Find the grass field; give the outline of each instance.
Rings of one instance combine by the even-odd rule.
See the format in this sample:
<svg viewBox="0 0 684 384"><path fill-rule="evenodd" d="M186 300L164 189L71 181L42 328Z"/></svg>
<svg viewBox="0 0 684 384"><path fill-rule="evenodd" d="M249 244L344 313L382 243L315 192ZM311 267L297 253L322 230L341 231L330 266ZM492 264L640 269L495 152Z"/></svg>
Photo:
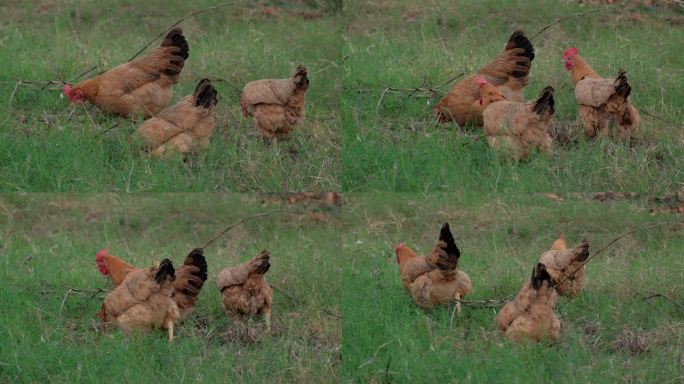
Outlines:
<svg viewBox="0 0 684 384"><path fill-rule="evenodd" d="M95 195L22 195L0 195L0 383L40 382L63 383L104 382L229 382L239 383L336 382L339 370L341 326L339 302L339 260L329 256L336 252L339 220L334 211L296 208L292 211L254 220L236 228L205 250L210 270L193 315L178 327L175 341L170 345L162 331L128 340L121 333L102 334L96 331L97 317L104 295L94 290L108 283L95 269L94 254L103 247L139 266L151 265L165 257L179 263L190 249L201 245L228 225L254 213L283 207L261 207L260 196L224 194L186 194L139 196L117 194ZM214 279L220 268L253 258L263 247L272 251L272 265L266 279L280 291L274 291L273 330L266 335L259 319L242 324L228 319L220 305L220 294ZM327 222L312 221L312 211L325 216ZM69 292L70 288L87 290Z"/></svg>
<svg viewBox="0 0 684 384"><path fill-rule="evenodd" d="M436 124L432 116L433 106L453 83L443 84L462 73L473 73L500 52L514 29L523 29L530 37L559 18L594 9L575 1L552 0L538 1L507 0L455 1L377 1L359 2L349 9L344 37L345 68L341 104L343 119L343 189L349 191L445 191L464 190L520 192L601 190L672 191L684 182L684 116L680 107L684 92L684 58L679 51L684 42L681 26L684 9L674 3L671 7L642 7L643 1L621 1L612 6L600 6L598 11L563 21L532 40L536 53L525 97L532 100L547 84L556 87L556 102L554 154L551 158L537 157L519 165L489 149L481 136L481 128ZM576 118L577 110L571 78L560 62L563 50L575 45L599 74L614 76L619 68L625 68L633 88L632 99L636 106L678 125L674 127L642 114L642 132L632 144L603 140L591 142L582 139ZM441 94L436 97L429 92L411 92L417 87L434 88Z"/></svg>
<svg viewBox="0 0 684 384"><path fill-rule="evenodd" d="M684 379L684 314L682 306L684 269L684 228L680 218L671 214L650 215L649 211L656 203L638 199L607 202L565 196L563 201L554 201L540 194L501 198L468 194L421 195L405 194L357 194L348 197L345 220L350 229L345 235L343 248L346 253L341 305L343 309L342 381L379 383L430 382L497 382L520 383L541 382L572 383L647 382L677 383ZM587 283L584 291L574 300L561 298L555 310L564 325L559 342L530 345L514 345L495 332L496 309L464 306L462 316L452 317L453 307L425 311L416 306L402 287L393 247L402 240L422 254L434 247L442 223L449 222L461 252L460 268L471 276L473 287L471 300L502 298L518 291L541 255L563 231L570 246L577 245L586 235L592 242L590 250L595 251L629 230L659 222L678 221L680 225L663 225L629 235L592 259L587 266ZM662 293L674 302L662 297L648 297Z"/></svg>
<svg viewBox="0 0 684 384"><path fill-rule="evenodd" d="M390 0L160 1L25 0L0 2L0 275L0 383L180 382L293 383L551 382L555 383L684 382L684 113L681 108L684 97L684 6L674 0L626 0L607 7L604 0L461 0ZM152 159L129 143L130 134L143 122L104 115L92 106L70 105L52 81L70 81L92 67L86 77L124 62L173 23L190 14L181 24L191 49L172 102L192 92L200 78L212 78L220 95L214 134L206 152ZM403 289L392 249L401 240L424 254L435 244L441 224L449 221L462 253L460 266L473 280L472 300L504 298L518 291L540 256L563 231L571 246L588 236L593 252L630 230L655 225L625 236L589 262L586 288L575 300L561 299L555 310L564 324L560 340L554 343L513 345L495 331L496 308L465 306L460 317L450 308L422 311ZM546 84L555 87L554 154L516 163L488 148L480 128L436 123L431 115L435 102L464 74L471 74L500 52L513 30L520 28L531 37L557 19L585 12L554 25L532 40L537 52L525 98L533 99ZM278 208L288 210L241 224L206 250L210 273L193 316L177 326L175 342L169 344L163 331L126 338L119 332L99 333L97 313L110 286L95 268L94 255L101 247L142 267L167 257L178 263L190 251L241 218ZM614 76L620 67L628 70L634 104L642 109L642 131L630 143L582 138L572 83L560 60L563 50L574 45L601 75ZM289 139L265 145L239 107L240 90L249 80L289 77L298 64L307 65L311 82L307 92L306 120ZM273 332L264 333L262 320L232 321L222 311L215 278L220 268L253 258L263 247L272 251L272 266L266 278L274 285ZM342 206L286 202L287 191L342 191ZM602 191L636 191L640 196L595 195ZM209 12L192 13L219 4Z"/></svg>
<svg viewBox="0 0 684 384"><path fill-rule="evenodd" d="M128 147L129 136L142 122L101 115L94 107L70 106L59 91L44 90L41 84L16 86L19 80L69 80L91 67L97 66L95 73L126 61L155 36L192 11L220 3L216 1L152 1L141 3L126 1L110 1L105 4L77 1L36 0L19 2L4 2L0 6L0 58L4 68L0 77L0 191L145 191L168 192L204 191L318 191L339 189L341 146L339 99L341 56L339 25L333 2L319 1L303 2L292 5L278 3L271 9L244 0L195 16L181 23L190 46L190 52L172 103L191 93L201 77L216 78L220 101L216 111L217 123L209 150L184 160L179 157L159 161ZM307 95L307 119L288 141L266 146L256 134L253 121L242 117L239 102L240 90L249 80L290 77L298 64L308 65L311 83Z"/></svg>

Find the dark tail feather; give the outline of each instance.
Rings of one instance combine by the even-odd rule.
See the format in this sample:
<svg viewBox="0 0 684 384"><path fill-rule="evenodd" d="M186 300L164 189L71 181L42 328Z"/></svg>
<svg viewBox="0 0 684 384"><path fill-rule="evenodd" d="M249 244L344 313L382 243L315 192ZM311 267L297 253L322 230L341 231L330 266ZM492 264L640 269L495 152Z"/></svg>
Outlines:
<svg viewBox="0 0 684 384"><path fill-rule="evenodd" d="M260 254L257 258L260 262L260 264L255 268L254 272L255 272L262 275L266 273L269 269L270 267L270 252L266 250L262 250Z"/></svg>
<svg viewBox="0 0 684 384"><path fill-rule="evenodd" d="M575 260L580 261L584 261L588 258L589 254L589 248L590 244L589 240L585 239L584 239L580 245L576 250L578 254Z"/></svg>
<svg viewBox="0 0 684 384"><path fill-rule="evenodd" d="M218 94L216 90L211 83L209 79L202 79L198 84L194 92L194 95L196 99L195 105L200 106L208 109L209 108L216 105L218 101Z"/></svg>
<svg viewBox="0 0 684 384"><path fill-rule="evenodd" d="M309 83L307 68L303 65L299 65L293 77L296 83L298 89L305 89L308 87Z"/></svg>
<svg viewBox="0 0 684 384"><path fill-rule="evenodd" d="M542 285L544 281L548 281L550 287L553 286L553 281L551 277L546 269L545 264L539 263L534 267L531 278L532 285L535 290L539 289Z"/></svg>
<svg viewBox="0 0 684 384"><path fill-rule="evenodd" d="M191 265L196 266L199 270L199 272L193 274L199 277L202 281L206 281L208 277L208 265L206 259L203 254L203 248L195 248L189 253L184 262L184 265Z"/></svg>
<svg viewBox="0 0 684 384"><path fill-rule="evenodd" d="M617 77L615 81L615 85L616 95L620 96L626 99L630 95L631 91L631 87L628 82L627 78L626 73L623 69L620 69Z"/></svg>
<svg viewBox="0 0 684 384"><path fill-rule="evenodd" d="M541 96L537 100L534 107L534 112L539 115L543 114L547 107L550 111L550 114L553 114L555 112L554 105L554 97L553 99L554 91L554 87L548 86L544 88Z"/></svg>
<svg viewBox="0 0 684 384"><path fill-rule="evenodd" d="M164 39L161 44L162 47L173 46L178 48L176 55L182 57L185 61L189 56L189 46L184 36L181 28L175 28L170 30Z"/></svg>
<svg viewBox="0 0 684 384"><path fill-rule="evenodd" d="M159 265L157 272L155 276L155 280L159 285L163 282L167 275L170 276L172 281L175 280L175 271L172 262L168 259L163 259Z"/></svg>
<svg viewBox="0 0 684 384"><path fill-rule="evenodd" d="M525 51L519 55L527 58L531 63L535 56L535 52L534 48L529 40L521 30L516 30L510 37L506 46L506 50L517 48L521 48Z"/></svg>
<svg viewBox="0 0 684 384"><path fill-rule="evenodd" d="M448 223L445 223L442 227L440 231L440 235L439 240L444 242L447 245L444 249L447 257L444 259L440 258L437 262L438 268L450 270L455 269L458 265L458 261L460 257L460 251L456 244Z"/></svg>

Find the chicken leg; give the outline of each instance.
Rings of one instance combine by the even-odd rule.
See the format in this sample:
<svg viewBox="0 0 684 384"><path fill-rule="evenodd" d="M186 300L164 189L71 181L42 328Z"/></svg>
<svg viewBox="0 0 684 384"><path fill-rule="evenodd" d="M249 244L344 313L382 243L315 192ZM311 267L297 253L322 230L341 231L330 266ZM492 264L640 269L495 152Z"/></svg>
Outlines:
<svg viewBox="0 0 684 384"><path fill-rule="evenodd" d="M174 325L173 320L169 319L167 319L166 325L168 332L168 336L169 342L172 342L174 338Z"/></svg>

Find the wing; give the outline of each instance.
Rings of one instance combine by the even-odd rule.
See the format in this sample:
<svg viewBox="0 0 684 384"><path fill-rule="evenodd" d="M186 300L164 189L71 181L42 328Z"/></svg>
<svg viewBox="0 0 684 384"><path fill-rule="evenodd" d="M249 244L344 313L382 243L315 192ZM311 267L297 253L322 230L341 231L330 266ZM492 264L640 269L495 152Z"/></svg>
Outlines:
<svg viewBox="0 0 684 384"><path fill-rule="evenodd" d="M578 104L599 108L608 102L609 98L616 93L615 82L613 79L605 79L585 78L577 83L575 87L575 93Z"/></svg>

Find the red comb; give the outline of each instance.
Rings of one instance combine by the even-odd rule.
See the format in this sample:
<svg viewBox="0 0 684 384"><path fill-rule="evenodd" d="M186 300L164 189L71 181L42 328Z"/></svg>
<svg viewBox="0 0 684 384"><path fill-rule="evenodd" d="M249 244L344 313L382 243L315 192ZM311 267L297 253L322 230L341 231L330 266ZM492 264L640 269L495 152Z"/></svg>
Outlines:
<svg viewBox="0 0 684 384"><path fill-rule="evenodd" d="M487 83L486 79L482 76L477 76L476 80L479 85L482 86Z"/></svg>
<svg viewBox="0 0 684 384"><path fill-rule="evenodd" d="M404 242L400 242L395 248L395 252L397 252L402 248L406 245L405 244Z"/></svg>
<svg viewBox="0 0 684 384"><path fill-rule="evenodd" d="M572 47L568 49L563 53L563 57L566 58L571 57L577 54L578 54L578 50L576 47Z"/></svg>
<svg viewBox="0 0 684 384"><path fill-rule="evenodd" d="M101 249L96 255L96 259L99 259L107 255L108 254L108 250L104 249Z"/></svg>

